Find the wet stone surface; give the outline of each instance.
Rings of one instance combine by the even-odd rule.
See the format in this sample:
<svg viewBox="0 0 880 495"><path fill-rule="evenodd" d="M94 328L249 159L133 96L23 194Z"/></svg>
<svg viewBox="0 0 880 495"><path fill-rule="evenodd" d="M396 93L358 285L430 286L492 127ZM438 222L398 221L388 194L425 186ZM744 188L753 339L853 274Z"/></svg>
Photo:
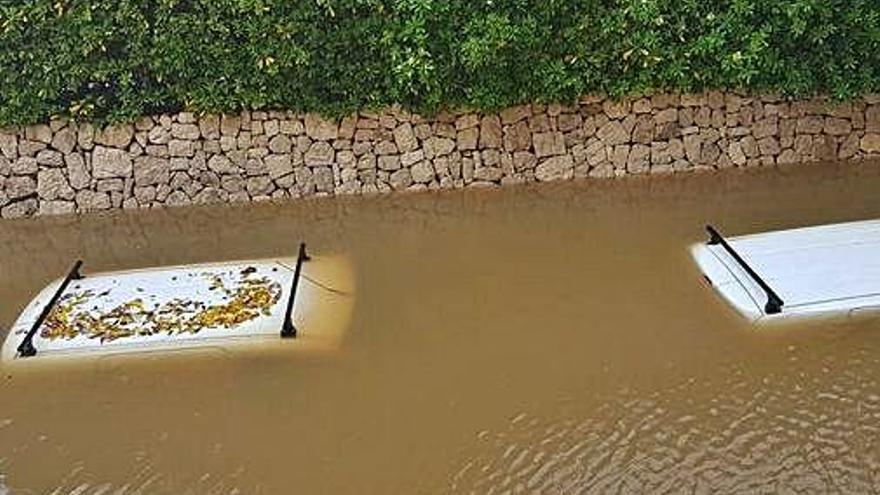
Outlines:
<svg viewBox="0 0 880 495"><path fill-rule="evenodd" d="M681 95L669 94L619 101L586 95L575 105L522 105L491 114L453 111L428 118L393 107L377 113L364 112L336 120L278 111L244 112L238 115L200 115L189 112L143 117L138 122L97 129L87 124L61 122L0 130L0 217L8 218L125 208L148 208L217 202L241 202L320 195L355 195L407 190L456 189L593 177L607 178L633 174L655 174L816 161L855 160L880 156L880 105L872 96L849 102L833 102L820 98L807 100L741 95L730 91ZM113 200L102 183L110 178L122 181Z"/></svg>

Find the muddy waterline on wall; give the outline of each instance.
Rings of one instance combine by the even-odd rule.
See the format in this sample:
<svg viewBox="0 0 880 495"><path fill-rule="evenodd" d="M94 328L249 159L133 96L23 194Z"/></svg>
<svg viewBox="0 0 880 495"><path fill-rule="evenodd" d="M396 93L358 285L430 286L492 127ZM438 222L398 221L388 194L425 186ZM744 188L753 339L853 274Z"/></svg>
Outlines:
<svg viewBox="0 0 880 495"><path fill-rule="evenodd" d="M293 204L116 213L104 217L58 218L0 223L0 327L7 328L32 295L81 256L87 272L184 263L294 254L298 240L307 240L313 253L346 254L354 268L357 289L352 320L338 349L238 354L207 352L129 360L92 361L26 370L0 365L0 493L331 493L335 494L673 492L873 492L880 486L880 320L838 321L757 331L743 322L702 283L686 249L704 238L703 224L710 221L730 235L880 216L880 166L820 166L562 184L548 187L303 202Z"/></svg>

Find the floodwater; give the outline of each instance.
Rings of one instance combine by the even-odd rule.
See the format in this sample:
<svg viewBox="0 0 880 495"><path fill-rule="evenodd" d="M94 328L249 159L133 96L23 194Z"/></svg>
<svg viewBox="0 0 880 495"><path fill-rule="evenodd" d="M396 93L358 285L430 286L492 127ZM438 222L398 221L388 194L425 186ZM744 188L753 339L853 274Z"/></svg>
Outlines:
<svg viewBox="0 0 880 495"><path fill-rule="evenodd" d="M752 329L703 283L689 257L688 245L704 239L703 224L711 222L729 235L880 216L880 165L824 165L561 184L549 186L360 199L116 213L107 216L0 222L0 328L7 328L32 295L81 256L87 272L206 261L291 255L303 239L314 253L347 256L353 269L356 288L350 322L335 350L240 354L208 353L33 368L0 367L0 493L284 494L749 493L872 493L880 490L880 318Z"/></svg>

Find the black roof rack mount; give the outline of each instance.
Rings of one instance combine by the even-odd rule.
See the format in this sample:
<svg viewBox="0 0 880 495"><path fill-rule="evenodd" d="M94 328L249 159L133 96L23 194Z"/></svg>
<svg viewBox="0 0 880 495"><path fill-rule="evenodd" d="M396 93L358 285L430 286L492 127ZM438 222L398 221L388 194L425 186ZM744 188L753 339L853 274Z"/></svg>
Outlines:
<svg viewBox="0 0 880 495"><path fill-rule="evenodd" d="M77 280L83 278L79 271L83 263L82 260L77 260L61 283L53 296L45 306L39 316L18 347L17 349L19 357L31 357L37 355L37 350L33 343L33 339L37 332L56 305L62 296L67 287L72 280Z"/></svg>
<svg viewBox="0 0 880 495"><path fill-rule="evenodd" d="M291 338L297 336L297 330L293 322L293 309L302 267L303 263L311 259L306 252L306 243L301 243L299 249L295 270L283 323L282 329L280 334L282 338Z"/></svg>
<svg viewBox="0 0 880 495"><path fill-rule="evenodd" d="M764 308L765 314L777 314L781 312L784 302L776 293L745 261L729 244L719 232L712 225L706 225L706 229L709 234L708 245L719 245L723 247L746 272L761 288L767 296L767 301Z"/></svg>

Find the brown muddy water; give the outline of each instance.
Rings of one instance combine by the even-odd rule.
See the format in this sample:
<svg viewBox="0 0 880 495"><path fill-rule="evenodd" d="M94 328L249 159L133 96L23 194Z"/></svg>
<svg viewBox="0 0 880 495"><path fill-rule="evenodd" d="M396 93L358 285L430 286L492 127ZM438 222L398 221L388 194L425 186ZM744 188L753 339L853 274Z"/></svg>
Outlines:
<svg viewBox="0 0 880 495"><path fill-rule="evenodd" d="M295 204L181 209L0 223L0 328L7 328L32 295L81 256L88 271L294 254L297 241L306 239L315 253L347 255L353 266L357 287L351 321L336 350L238 355L210 353L22 371L7 365L0 372L0 493L285 494L727 493L880 492L880 319L792 325L762 331L749 327L703 284L689 257L688 245L704 239L702 224L711 221L731 235L880 216L880 165L856 166L831 165L568 184L384 198L304 201Z"/></svg>

